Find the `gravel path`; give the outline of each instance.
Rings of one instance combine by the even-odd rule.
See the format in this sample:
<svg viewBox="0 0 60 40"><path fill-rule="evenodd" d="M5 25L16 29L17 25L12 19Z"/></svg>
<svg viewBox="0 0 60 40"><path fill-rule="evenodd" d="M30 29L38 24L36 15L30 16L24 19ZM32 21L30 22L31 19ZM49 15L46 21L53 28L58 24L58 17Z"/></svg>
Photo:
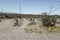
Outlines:
<svg viewBox="0 0 60 40"><path fill-rule="evenodd" d="M0 23L0 29L1 27L0 32L0 40L60 40L60 33L48 34L47 32L46 34L44 33L40 34L36 33L25 33L25 31L21 28L23 27L14 27L13 24L12 20L10 20L6 21L8 20L3 20L5 21ZM26 26L25 24L24 26ZM1 25L1 23L2 23L2 24Z"/></svg>

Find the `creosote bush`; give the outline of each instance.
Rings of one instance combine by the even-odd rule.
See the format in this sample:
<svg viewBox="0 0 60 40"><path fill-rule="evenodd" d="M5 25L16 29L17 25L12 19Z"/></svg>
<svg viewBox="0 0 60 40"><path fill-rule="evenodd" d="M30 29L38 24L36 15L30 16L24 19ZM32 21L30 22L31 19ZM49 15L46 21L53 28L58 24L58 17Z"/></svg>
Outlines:
<svg viewBox="0 0 60 40"><path fill-rule="evenodd" d="M54 26L56 21L55 20L52 16L46 15L45 14L42 20L43 26L49 27L50 26Z"/></svg>

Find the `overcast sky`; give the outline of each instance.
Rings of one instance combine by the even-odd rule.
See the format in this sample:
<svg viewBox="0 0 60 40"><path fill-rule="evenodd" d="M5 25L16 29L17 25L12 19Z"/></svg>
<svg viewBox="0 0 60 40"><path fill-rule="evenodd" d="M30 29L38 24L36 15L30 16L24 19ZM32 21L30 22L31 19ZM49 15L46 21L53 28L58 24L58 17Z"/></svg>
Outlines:
<svg viewBox="0 0 60 40"><path fill-rule="evenodd" d="M48 12L51 9L51 4L52 4L52 10L54 10L55 8L56 10L53 13L50 14L57 14L60 15L59 13L60 13L60 8L57 7L60 7L60 0L0 0L0 12L2 12L3 9L3 12L13 12L13 13L20 13L20 6L21 6L21 12L22 14L38 14L43 12ZM56 9L57 8L57 9Z"/></svg>

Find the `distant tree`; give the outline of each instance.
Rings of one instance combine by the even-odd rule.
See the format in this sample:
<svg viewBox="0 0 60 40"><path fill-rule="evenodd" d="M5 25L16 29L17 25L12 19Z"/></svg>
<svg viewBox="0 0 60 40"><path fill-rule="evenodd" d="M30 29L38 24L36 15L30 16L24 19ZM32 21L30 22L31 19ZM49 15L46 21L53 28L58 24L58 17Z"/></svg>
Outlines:
<svg viewBox="0 0 60 40"><path fill-rule="evenodd" d="M41 16L42 15L47 15L47 12L42 12Z"/></svg>

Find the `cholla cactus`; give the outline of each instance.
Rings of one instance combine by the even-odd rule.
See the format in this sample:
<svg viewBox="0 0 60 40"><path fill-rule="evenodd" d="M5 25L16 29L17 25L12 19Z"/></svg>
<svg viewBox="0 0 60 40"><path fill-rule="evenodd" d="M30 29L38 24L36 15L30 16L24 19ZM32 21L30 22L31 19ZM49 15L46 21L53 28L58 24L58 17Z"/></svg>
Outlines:
<svg viewBox="0 0 60 40"><path fill-rule="evenodd" d="M31 23L36 25L36 23L33 17L32 21L33 22Z"/></svg>
<svg viewBox="0 0 60 40"><path fill-rule="evenodd" d="M36 23L34 19L35 18L30 18L31 24L36 25Z"/></svg>
<svg viewBox="0 0 60 40"><path fill-rule="evenodd" d="M0 23L1 21L1 15L0 17Z"/></svg>
<svg viewBox="0 0 60 40"><path fill-rule="evenodd" d="M15 20L15 25L13 26L19 26L19 21L17 17Z"/></svg>

